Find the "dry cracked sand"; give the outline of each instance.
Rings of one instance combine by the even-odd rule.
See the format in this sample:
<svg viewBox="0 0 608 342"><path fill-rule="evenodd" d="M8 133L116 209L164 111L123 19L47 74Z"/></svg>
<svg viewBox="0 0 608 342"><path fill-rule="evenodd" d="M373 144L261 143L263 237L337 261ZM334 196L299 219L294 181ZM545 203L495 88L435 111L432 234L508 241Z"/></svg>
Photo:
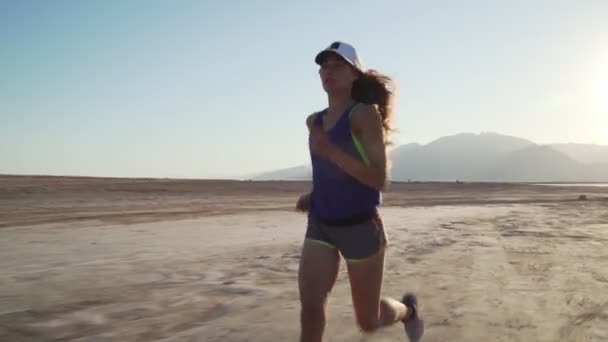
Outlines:
<svg viewBox="0 0 608 342"><path fill-rule="evenodd" d="M310 186L306 183L92 179L41 177L0 177L0 341L298 341L298 313L297 270L306 217L291 210L298 193ZM383 212L390 242L383 294L399 297L406 289L418 292L427 324L426 341L608 341L608 188L480 184L396 184L387 194ZM401 326L388 327L371 336L361 335L355 324L344 263L328 305L327 341L406 341ZM588 201L577 201L579 193L588 195Z"/></svg>

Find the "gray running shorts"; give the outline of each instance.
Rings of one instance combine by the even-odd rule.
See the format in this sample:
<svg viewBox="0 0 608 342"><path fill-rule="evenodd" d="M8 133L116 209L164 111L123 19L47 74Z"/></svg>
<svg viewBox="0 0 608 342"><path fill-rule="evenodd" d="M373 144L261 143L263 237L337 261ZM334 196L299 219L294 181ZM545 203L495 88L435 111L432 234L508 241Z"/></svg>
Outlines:
<svg viewBox="0 0 608 342"><path fill-rule="evenodd" d="M387 240L382 220L377 211L373 214L359 219L338 223L322 221L309 214L308 219L307 230L305 236L307 240L313 241L329 247L338 249L339 251L347 261L359 261L368 258L379 251L386 246Z"/></svg>

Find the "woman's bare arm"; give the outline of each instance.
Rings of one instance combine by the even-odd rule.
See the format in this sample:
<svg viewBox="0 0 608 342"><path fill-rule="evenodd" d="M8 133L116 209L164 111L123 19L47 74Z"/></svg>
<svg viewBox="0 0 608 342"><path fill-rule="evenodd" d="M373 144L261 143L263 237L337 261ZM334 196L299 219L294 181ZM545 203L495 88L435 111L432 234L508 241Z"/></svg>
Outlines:
<svg viewBox="0 0 608 342"><path fill-rule="evenodd" d="M353 131L361 141L369 160L369 166L358 159L348 154L335 146L332 146L327 140L328 146L325 156L346 172L361 182L377 190L382 190L386 185L388 177L387 174L387 153L384 138L384 132L381 121L380 115L375 107L371 105L359 105L353 113L351 119ZM316 135L323 132L316 131ZM321 141L328 138L319 138Z"/></svg>

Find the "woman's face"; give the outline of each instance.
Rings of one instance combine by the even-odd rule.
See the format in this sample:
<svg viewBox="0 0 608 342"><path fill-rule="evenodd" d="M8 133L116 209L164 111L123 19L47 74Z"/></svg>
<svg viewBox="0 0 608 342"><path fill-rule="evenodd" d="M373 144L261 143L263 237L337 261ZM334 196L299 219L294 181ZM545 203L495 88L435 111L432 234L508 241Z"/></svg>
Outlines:
<svg viewBox="0 0 608 342"><path fill-rule="evenodd" d="M347 62L337 55L329 52L323 59L319 72L324 90L329 93L344 92L350 92L353 83L358 77L356 70Z"/></svg>

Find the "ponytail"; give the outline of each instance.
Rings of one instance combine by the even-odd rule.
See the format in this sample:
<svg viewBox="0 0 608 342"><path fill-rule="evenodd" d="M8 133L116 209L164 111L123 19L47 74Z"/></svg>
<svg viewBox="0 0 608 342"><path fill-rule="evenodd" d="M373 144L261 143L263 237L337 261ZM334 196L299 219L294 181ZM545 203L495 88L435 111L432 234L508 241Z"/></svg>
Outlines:
<svg viewBox="0 0 608 342"><path fill-rule="evenodd" d="M385 136L385 144L390 145L389 134L395 130L391 127L393 116L393 105L394 97L393 80L389 77L375 70L368 70L362 74L353 84L351 94L352 98L358 102L376 105L380 114Z"/></svg>

